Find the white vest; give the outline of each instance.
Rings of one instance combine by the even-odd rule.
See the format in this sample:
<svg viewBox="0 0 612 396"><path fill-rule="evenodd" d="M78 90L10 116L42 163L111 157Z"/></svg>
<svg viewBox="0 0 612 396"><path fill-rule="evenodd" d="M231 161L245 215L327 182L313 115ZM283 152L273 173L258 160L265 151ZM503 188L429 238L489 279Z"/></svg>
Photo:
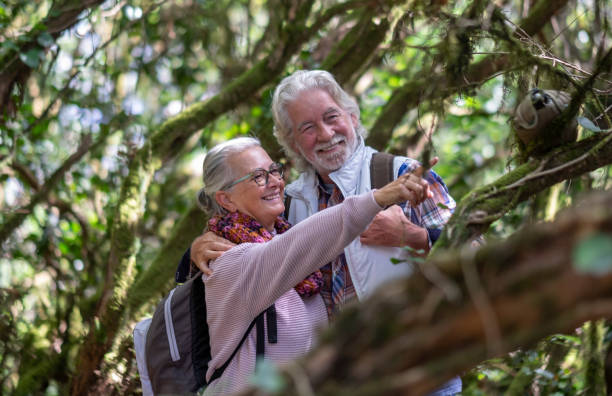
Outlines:
<svg viewBox="0 0 612 396"><path fill-rule="evenodd" d="M405 259L409 255L403 248L362 245L357 237L344 250L347 263L357 295L360 301L368 297L381 285L390 280L410 275L413 267L407 263L392 264L391 258ZM329 175L345 197L357 195L371 190L370 171L370 161L376 150L366 146L361 138L358 147L345 164L338 170ZM300 175L298 179L286 187L285 192L291 199L288 221L292 224L296 224L300 221L312 215L318 211L318 196L317 187L319 183L314 170L310 169ZM400 166L407 161L416 161L403 157L396 156L394 160L394 177L397 177Z"/></svg>

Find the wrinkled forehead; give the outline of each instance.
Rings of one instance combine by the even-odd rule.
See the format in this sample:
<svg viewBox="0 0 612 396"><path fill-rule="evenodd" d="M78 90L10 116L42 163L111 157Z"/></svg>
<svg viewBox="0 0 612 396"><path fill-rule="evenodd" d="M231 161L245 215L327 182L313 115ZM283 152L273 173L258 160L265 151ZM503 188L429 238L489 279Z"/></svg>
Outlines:
<svg viewBox="0 0 612 396"><path fill-rule="evenodd" d="M301 123L314 120L323 117L327 114L335 111L340 113L344 110L340 104L336 102L328 92L322 89L315 88L301 91L292 101L288 103L286 109L290 119L294 127L298 127Z"/></svg>

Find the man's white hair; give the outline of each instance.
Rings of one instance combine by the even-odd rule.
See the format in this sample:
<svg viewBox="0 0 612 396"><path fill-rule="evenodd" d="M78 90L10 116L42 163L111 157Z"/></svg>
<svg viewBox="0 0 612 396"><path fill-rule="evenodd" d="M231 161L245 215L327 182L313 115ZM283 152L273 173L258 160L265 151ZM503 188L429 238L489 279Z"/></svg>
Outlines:
<svg viewBox="0 0 612 396"><path fill-rule="evenodd" d="M274 120L274 134L287 155L295 159L297 168L303 171L312 165L299 152L294 150L295 145L294 140L293 125L288 113L287 106L296 99L302 91L313 89L321 89L328 93L335 102L345 111L355 116L357 120L356 133L364 138L368 134L361 124L359 107L353 98L344 91L329 72L322 70L300 70L283 79L276 88L273 96L272 109Z"/></svg>

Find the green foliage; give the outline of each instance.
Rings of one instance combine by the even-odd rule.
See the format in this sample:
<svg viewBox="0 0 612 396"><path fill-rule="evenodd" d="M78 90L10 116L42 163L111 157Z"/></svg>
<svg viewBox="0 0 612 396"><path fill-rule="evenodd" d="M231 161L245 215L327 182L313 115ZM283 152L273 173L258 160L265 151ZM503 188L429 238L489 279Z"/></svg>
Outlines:
<svg viewBox="0 0 612 396"><path fill-rule="evenodd" d="M585 389L584 370L584 360L579 356L586 346L579 335L554 335L543 341L536 349L524 351L520 350L514 352L503 358L488 360L468 373L463 377L464 383L463 395L522 395L526 394L569 395L580 394ZM581 333L582 329L577 330Z"/></svg>
<svg viewBox="0 0 612 396"><path fill-rule="evenodd" d="M291 2L242 0L153 2L101 2L72 17L66 11L80 2L43 0L34 2L0 0L0 73L6 73L18 59L31 69L7 94L16 112L0 114L0 228L16 213L26 214L2 244L0 263L0 394L68 394L69 378L77 376L77 350L91 327L102 341L108 334L99 312L103 298L118 292L130 294L131 281L156 278L150 267L162 260L166 273L172 273L179 254L165 255L162 246L170 240L189 246L190 238L176 233L185 216L193 210L195 193L201 186L201 164L208 147L238 135L251 134L259 137L275 159L291 165L273 140L270 104L275 83L294 70L342 63L345 45L360 46L347 36L363 20L374 28L389 25L386 38L370 53L343 65L344 84L360 104L362 124L368 129L385 121L390 133L382 146L422 160L431 154L441 157L434 170L443 177L456 200L505 174L512 166L509 120L516 100L533 84L572 87L580 70L591 70L593 54L609 34L609 9L603 1L574 3L557 12L557 28L547 21L536 39L510 35L507 19L519 23L525 2L505 2L503 14L490 2L364 2L338 3L347 8L314 26L319 17L334 7L333 2L316 1L304 27L293 18L298 11ZM509 390L519 374L554 394L578 394L586 388L584 339L558 335L545 344L568 346L557 367L543 367L547 358L555 354L544 346L488 362L466 376L466 394L495 394ZM290 57L290 62L265 85L213 120L184 126L199 131L171 151L155 174L131 175L130 164L142 158L143 147L156 135L158 144L167 144L184 131L171 130L159 137L160 125L194 105L208 103L226 86L239 83L267 55ZM552 218L559 209L571 205L580 192L611 187L608 166L517 206L489 229L487 238L503 238L532 222ZM103 389L129 395L138 386L130 349L118 347L141 312L149 312L156 301L143 302L133 295L135 303L121 313L119 333L100 368ZM130 235L113 240L134 254L126 282L113 288L112 233L126 180L133 180L134 195L144 196L125 217L140 211ZM596 275L610 270L610 235L597 235L583 240L575 252L576 268ZM585 117L580 119L583 132L609 132L609 95L590 95ZM95 142L85 155L52 182L51 176L63 167L82 141L90 137ZM507 54L510 61L491 74L479 75L473 71L478 62ZM276 374L264 365L254 380L268 391L281 387ZM309 35L296 48L282 46L288 38L289 27ZM50 18L74 18L70 29L51 31ZM198 234L201 226L189 224L180 232ZM148 293L163 294L172 281L160 280L165 286ZM386 105L399 96L399 106L389 113ZM147 191L138 190L148 175L153 178ZM40 202L27 210L31 198L44 193ZM16 77L2 74L2 83ZM609 88L597 85L597 93ZM384 131L370 130L372 136Z"/></svg>

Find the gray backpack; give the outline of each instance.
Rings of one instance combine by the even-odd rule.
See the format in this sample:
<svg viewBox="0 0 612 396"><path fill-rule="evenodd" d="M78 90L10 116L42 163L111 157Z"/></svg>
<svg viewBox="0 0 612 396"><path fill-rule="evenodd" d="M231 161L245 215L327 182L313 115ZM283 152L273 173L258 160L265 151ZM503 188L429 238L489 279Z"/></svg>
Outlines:
<svg viewBox="0 0 612 396"><path fill-rule="evenodd" d="M201 272L184 283L174 288L158 305L152 318L144 319L136 325L133 333L138 367L144 396L164 394L186 394L195 393L207 385L206 374L211 356L210 340L206 318L205 287L201 279ZM239 343L224 365L216 369L210 381L219 378L241 346L254 326L257 334L256 350L258 356L263 356L265 347L264 316L268 330L268 342L276 344L276 311L273 305L253 320ZM183 255L183 260L189 260L190 250Z"/></svg>

